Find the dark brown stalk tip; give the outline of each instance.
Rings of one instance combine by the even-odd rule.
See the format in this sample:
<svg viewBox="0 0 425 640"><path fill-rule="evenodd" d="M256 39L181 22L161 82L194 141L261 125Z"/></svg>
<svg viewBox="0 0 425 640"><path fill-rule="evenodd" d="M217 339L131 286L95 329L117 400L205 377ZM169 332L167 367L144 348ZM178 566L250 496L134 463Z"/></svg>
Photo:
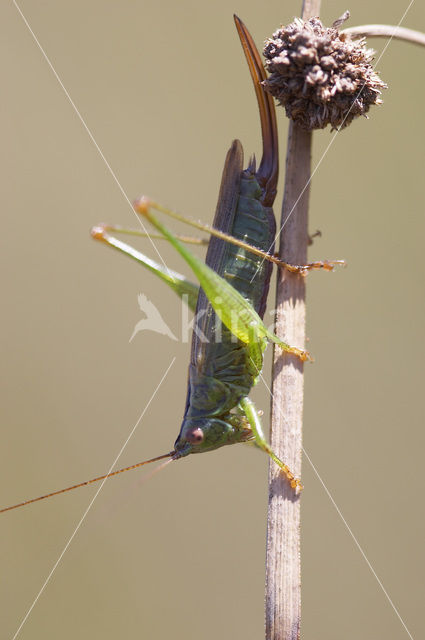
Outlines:
<svg viewBox="0 0 425 640"><path fill-rule="evenodd" d="M361 115L365 117L371 105L383 103L379 97L382 89L387 86L373 70L372 63L374 51L366 48L365 38L355 39L338 31L341 25L350 16L347 12L330 27L326 28L318 18L312 18L307 21L297 18L290 24L279 29L265 42L264 54L269 77L264 83L265 89L285 107L286 115L306 130L321 129L330 124L332 130L344 128L351 123L353 119Z"/></svg>

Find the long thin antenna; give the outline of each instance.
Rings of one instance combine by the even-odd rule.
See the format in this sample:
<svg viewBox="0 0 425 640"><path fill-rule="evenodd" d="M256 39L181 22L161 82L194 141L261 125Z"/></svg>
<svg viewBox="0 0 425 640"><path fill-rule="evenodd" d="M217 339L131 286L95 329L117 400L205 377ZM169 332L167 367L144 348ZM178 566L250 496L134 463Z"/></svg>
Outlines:
<svg viewBox="0 0 425 640"><path fill-rule="evenodd" d="M52 492L48 494L31 499L8 507L0 509L0 513L1 513L27 505L44 499L88 485L117 475L121 473L135 469L147 464L167 458L172 458L176 451L173 451L159 456L112 472L80 483L63 489Z"/></svg>

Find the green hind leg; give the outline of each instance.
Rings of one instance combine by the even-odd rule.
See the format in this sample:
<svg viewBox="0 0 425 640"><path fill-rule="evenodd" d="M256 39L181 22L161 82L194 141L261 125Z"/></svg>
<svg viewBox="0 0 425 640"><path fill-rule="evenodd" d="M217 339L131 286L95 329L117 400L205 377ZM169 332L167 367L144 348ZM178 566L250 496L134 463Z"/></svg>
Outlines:
<svg viewBox="0 0 425 640"><path fill-rule="evenodd" d="M259 416L254 404L248 397L244 397L239 403L251 427L257 446L263 450L280 468L285 475L293 489L302 490L303 486L298 478L296 478L287 465L279 459L277 455L273 451L265 438Z"/></svg>

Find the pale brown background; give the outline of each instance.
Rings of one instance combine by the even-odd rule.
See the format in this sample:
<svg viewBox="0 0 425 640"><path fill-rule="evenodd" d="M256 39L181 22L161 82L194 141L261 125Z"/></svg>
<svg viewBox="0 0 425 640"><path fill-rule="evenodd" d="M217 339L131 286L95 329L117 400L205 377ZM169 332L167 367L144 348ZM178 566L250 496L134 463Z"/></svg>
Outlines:
<svg viewBox="0 0 425 640"><path fill-rule="evenodd" d="M2 212L2 375L1 506L13 503L106 472L174 356L177 360L120 459L121 466L170 450L177 434L184 405L188 347L152 333L141 333L129 344L134 324L141 318L136 295L142 291L154 302L177 334L181 329L178 298L139 267L90 240L89 228L100 219L134 226L133 214L12 3L4 2L1 9L2 113L2 174L4 181ZM384 94L385 104L335 138L327 130L314 135L314 163L335 139L313 179L311 229L324 233L309 252L312 259L346 257L350 267L333 274L315 273L308 277L308 335L316 363L306 368L305 447L412 634L419 639L423 624L423 519L424 215L424 50L393 41L377 66L391 89ZM300 13L300 2L169 2L23 1L19 5L130 199L144 192L190 215L211 221L226 149L234 136L242 139L247 155L261 150L255 98L232 20L234 10L245 20L259 46L272 30ZM21 631L20 639L122 638L259 639L263 634L263 595L267 457L241 445L181 461L140 487L143 474L137 471L107 483ZM404 640L408 637L306 459L303 472L303 637L307 640ZM1 519L1 636L11 639L96 491L92 487L5 515ZM329 24L349 7L352 24L399 21L408 2L350 2L323 1L323 19ZM416 1L402 24L425 31L425 8ZM163 243L159 246L168 264L184 271L179 259ZM268 411L268 393L260 388L255 395L258 405ZM280 113L281 145L283 155L287 124ZM372 42L380 52L385 41Z"/></svg>

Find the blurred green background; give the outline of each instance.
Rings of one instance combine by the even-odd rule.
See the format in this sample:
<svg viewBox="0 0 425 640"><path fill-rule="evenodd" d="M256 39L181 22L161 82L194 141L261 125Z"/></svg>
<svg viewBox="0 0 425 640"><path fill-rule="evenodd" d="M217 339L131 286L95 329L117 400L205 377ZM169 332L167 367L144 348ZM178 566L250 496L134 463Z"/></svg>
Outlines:
<svg viewBox="0 0 425 640"><path fill-rule="evenodd" d="M169 450L178 432L184 406L189 346L146 331L128 343L135 324L142 317L136 299L140 291L153 301L176 334L182 329L179 300L143 269L90 240L89 228L101 219L134 227L134 215L11 1L1 6L3 86L2 203L2 387L1 505L5 506L106 472L174 357L175 362L120 459L120 467ZM381 106L337 136L323 130L314 136L314 165L333 141L313 179L310 229L323 231L310 250L310 259L345 258L350 266L333 274L315 273L308 276L308 333L315 364L306 368L305 448L410 631L418 639L423 623L423 453L424 195L423 76L425 50L392 41L377 67L390 86ZM247 156L261 149L256 102L232 19L234 11L244 20L259 46L271 32L300 13L300 2L141 2L20 1L20 7L130 200L144 192L166 204L208 222L212 220L225 153L233 137L241 139ZM19 639L116 638L263 638L263 609L267 458L251 448L239 446L185 459L142 485L143 472L132 472L105 485L20 632ZM303 638L406 640L407 634L309 464L304 459L302 508ZM2 637L12 638L96 491L93 486L2 516L1 569ZM322 17L327 25L350 8L350 24L399 23L408 2L372 2L323 1ZM402 25L425 30L425 7L418 2L411 7ZM180 259L163 243L160 249L168 265L185 272ZM254 398L267 414L269 400L266 389L257 389ZM280 111L281 155L284 162L287 121ZM369 43L381 52L386 41L376 39Z"/></svg>

